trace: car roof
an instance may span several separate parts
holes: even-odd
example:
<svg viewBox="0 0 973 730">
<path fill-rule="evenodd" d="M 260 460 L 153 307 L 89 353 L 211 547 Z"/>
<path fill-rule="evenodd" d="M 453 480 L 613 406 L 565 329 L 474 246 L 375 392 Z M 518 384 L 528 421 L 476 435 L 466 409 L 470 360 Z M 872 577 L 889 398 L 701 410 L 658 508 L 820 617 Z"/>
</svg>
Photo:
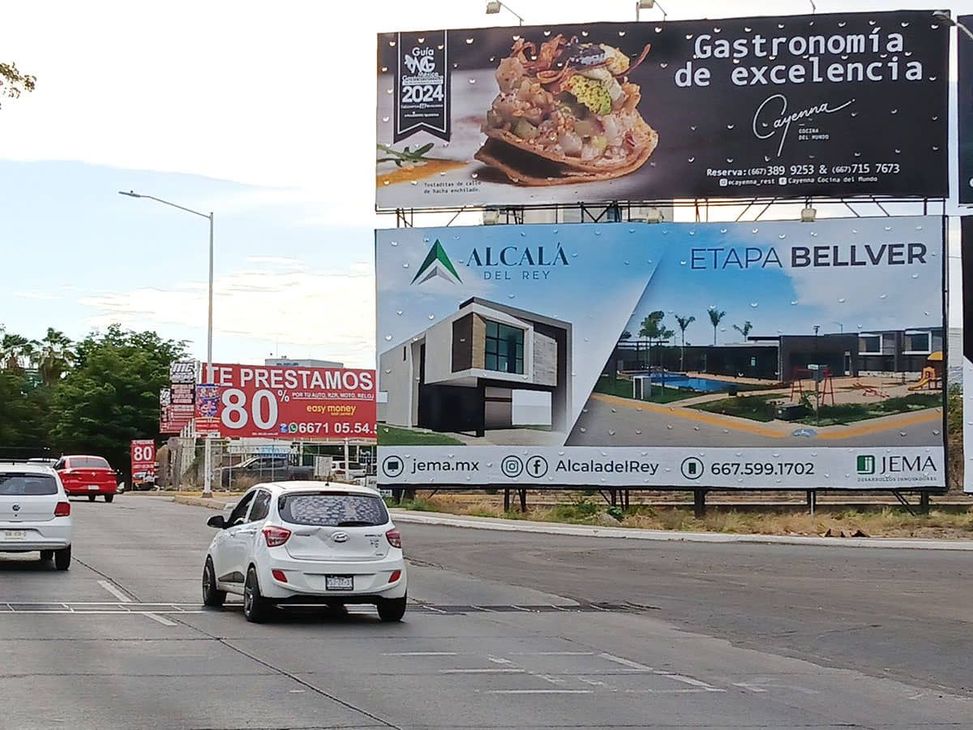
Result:
<svg viewBox="0 0 973 730">
<path fill-rule="evenodd" d="M 7 472 L 26 473 L 50 475 L 56 473 L 50 465 L 37 463 L 36 462 L 0 460 L 0 472 Z"/>
<path fill-rule="evenodd" d="M 307 480 L 303 481 L 271 482 L 256 485 L 254 486 L 268 488 L 280 494 L 285 494 L 295 492 L 319 491 L 338 492 L 344 492 L 350 494 L 359 494 L 371 496 L 375 496 L 380 493 L 374 488 L 350 484 Z"/>
</svg>

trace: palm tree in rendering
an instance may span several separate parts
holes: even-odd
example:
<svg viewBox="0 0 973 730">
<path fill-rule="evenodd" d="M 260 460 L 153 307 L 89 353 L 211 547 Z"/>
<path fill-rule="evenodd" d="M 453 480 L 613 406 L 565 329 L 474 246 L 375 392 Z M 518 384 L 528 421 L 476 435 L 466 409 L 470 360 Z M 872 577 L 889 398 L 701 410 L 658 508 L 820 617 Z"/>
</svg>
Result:
<svg viewBox="0 0 973 730">
<path fill-rule="evenodd" d="M 738 325 L 733 325 L 734 329 L 741 333 L 745 342 L 749 334 L 753 327 L 752 323 L 748 319 L 742 326 Z"/>
<path fill-rule="evenodd" d="M 41 341 L 38 362 L 38 369 L 43 383 L 49 386 L 60 380 L 73 363 L 74 355 L 72 348 L 72 342 L 64 333 L 49 327 L 45 336 Z"/>
<path fill-rule="evenodd" d="M 642 320 L 639 336 L 647 340 L 648 346 L 648 356 L 649 366 L 651 369 L 651 348 L 653 340 L 659 343 L 670 339 L 674 336 L 674 332 L 663 325 L 664 311 L 653 311 Z"/>
<path fill-rule="evenodd" d="M 715 306 L 710 308 L 707 310 L 714 332 L 714 339 L 713 341 L 714 347 L 717 343 L 717 330 L 720 323 L 725 316 L 727 312 L 719 310 Z"/>
<path fill-rule="evenodd" d="M 688 326 L 697 319 L 693 316 L 685 317 L 677 315 L 675 317 L 681 333 L 680 366 L 680 371 L 684 370 L 684 351 L 686 342 L 685 335 Z"/>
</svg>

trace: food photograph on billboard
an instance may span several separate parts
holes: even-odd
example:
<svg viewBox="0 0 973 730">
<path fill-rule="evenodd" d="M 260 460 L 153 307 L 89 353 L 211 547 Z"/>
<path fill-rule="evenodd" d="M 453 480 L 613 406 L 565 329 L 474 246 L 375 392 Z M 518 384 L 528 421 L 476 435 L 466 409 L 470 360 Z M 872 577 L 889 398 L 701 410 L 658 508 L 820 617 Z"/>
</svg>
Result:
<svg viewBox="0 0 973 730">
<path fill-rule="evenodd" d="M 947 193 L 947 95 L 948 25 L 922 10 L 688 21 L 537 26 L 388 33 L 378 35 L 376 206 L 378 210 L 713 197 L 900 196 L 945 197 Z"/>
<path fill-rule="evenodd" d="M 943 488 L 945 484 L 944 435 L 945 352 L 944 329 L 944 219 L 940 217 L 877 217 L 803 222 L 531 225 L 377 231 L 379 483 L 449 485 L 495 484 L 753 488 Z"/>
</svg>

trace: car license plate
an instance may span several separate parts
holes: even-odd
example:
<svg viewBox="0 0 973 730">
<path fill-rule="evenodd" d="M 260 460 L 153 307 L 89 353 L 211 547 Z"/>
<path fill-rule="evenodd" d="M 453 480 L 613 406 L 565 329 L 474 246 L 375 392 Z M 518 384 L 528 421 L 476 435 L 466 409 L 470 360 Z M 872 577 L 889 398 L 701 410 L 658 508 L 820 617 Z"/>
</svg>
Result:
<svg viewBox="0 0 973 730">
<path fill-rule="evenodd" d="M 89 485 L 88 484 L 87 489 L 91 491 L 98 491 L 100 486 L 96 485 Z"/>
<path fill-rule="evenodd" d="M 11 541 L 22 541 L 26 539 L 27 532 L 23 530 L 5 530 L 0 532 L 0 539 Z"/>
<path fill-rule="evenodd" d="M 326 590 L 353 590 L 353 576 L 325 576 L 325 584 Z"/>
</svg>

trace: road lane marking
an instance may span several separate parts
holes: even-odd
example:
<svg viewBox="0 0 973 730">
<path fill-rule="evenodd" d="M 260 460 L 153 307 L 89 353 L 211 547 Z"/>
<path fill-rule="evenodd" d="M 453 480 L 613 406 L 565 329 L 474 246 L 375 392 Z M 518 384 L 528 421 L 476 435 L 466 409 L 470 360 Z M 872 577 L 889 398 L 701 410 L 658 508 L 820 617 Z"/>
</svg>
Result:
<svg viewBox="0 0 973 730">
<path fill-rule="evenodd" d="M 565 651 L 540 651 L 536 652 L 512 652 L 511 656 L 593 656 L 595 652 Z"/>
<path fill-rule="evenodd" d="M 153 613 L 147 612 L 141 612 L 140 616 L 141 615 L 154 621 L 164 626 L 170 627 L 174 627 L 178 625 L 177 623 L 170 620 L 162 616 Z"/>
<path fill-rule="evenodd" d="M 128 603 L 133 600 L 119 588 L 107 580 L 99 580 L 98 583 L 102 588 L 111 594 L 121 602 Z"/>
<path fill-rule="evenodd" d="M 654 672 L 653 668 L 634 661 L 606 653 L 602 653 L 598 656 L 608 661 L 633 669 L 641 671 Z"/>
<path fill-rule="evenodd" d="M 477 690 L 476 691 L 485 694 L 500 694 L 523 695 L 548 694 L 592 694 L 595 690 L 577 689 L 518 689 L 496 690 Z"/>
<path fill-rule="evenodd" d="M 429 656 L 457 656 L 458 652 L 427 651 L 413 651 L 411 652 L 389 652 L 381 654 L 384 656 L 408 657 Z"/>
</svg>

